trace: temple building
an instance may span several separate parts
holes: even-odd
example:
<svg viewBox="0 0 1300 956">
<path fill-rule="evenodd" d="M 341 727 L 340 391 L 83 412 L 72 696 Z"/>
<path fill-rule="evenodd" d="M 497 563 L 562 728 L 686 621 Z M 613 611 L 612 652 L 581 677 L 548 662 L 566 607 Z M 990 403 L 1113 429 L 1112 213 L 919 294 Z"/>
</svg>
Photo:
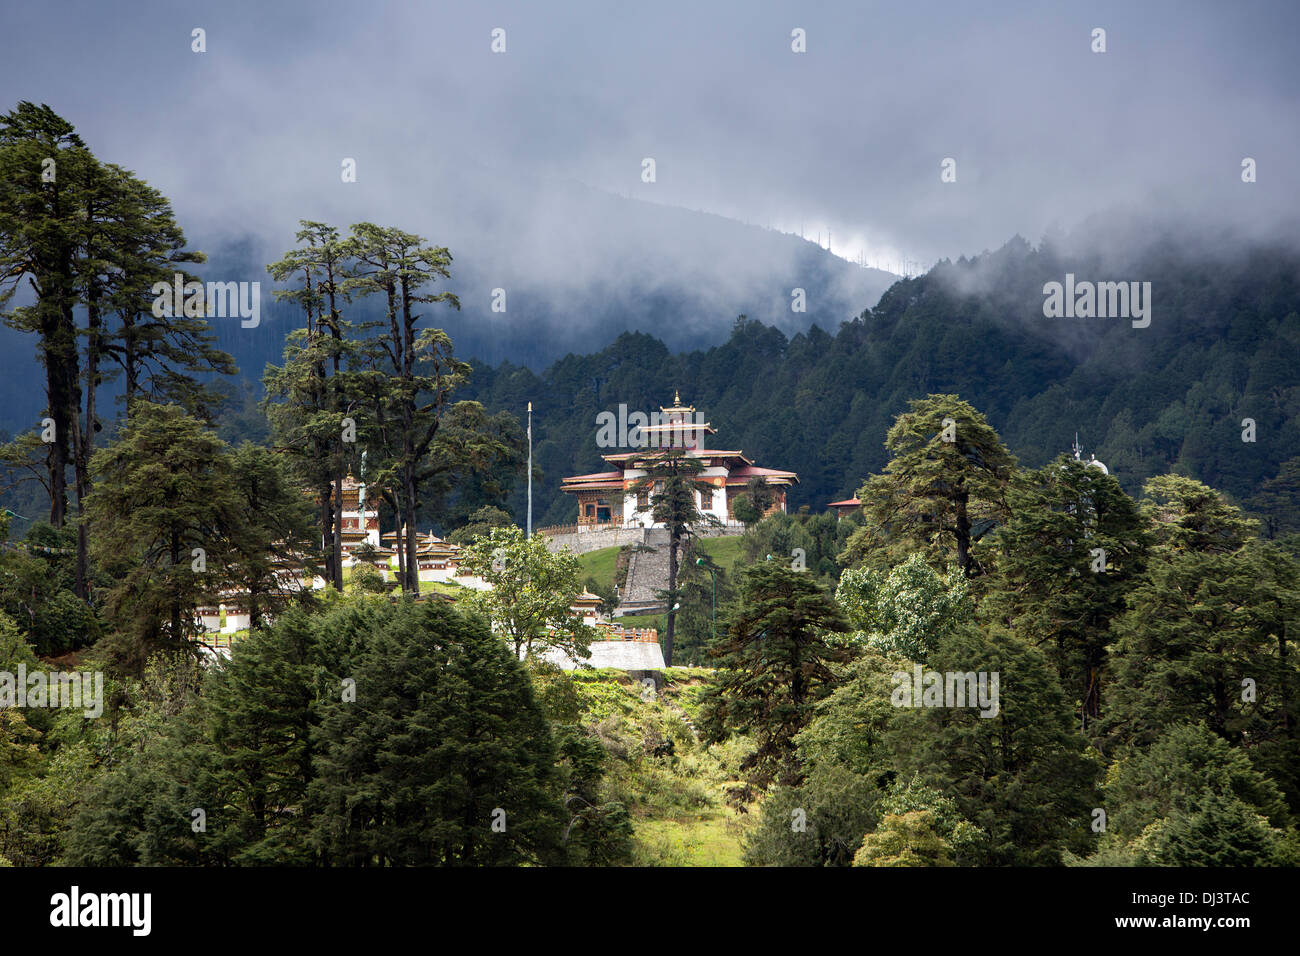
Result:
<svg viewBox="0 0 1300 956">
<path fill-rule="evenodd" d="M 562 480 L 562 492 L 574 495 L 578 502 L 577 526 L 580 531 L 604 527 L 654 527 L 648 492 L 635 493 L 632 489 L 636 482 L 647 474 L 642 465 L 655 454 L 670 448 L 682 448 L 690 457 L 702 459 L 705 467 L 698 480 L 713 486 L 711 492 L 696 492 L 696 505 L 701 512 L 712 515 L 723 523 L 734 523 L 733 503 L 745 490 L 751 479 L 762 475 L 771 487 L 775 500 L 769 511 L 786 511 L 786 490 L 799 481 L 795 472 L 758 467 L 739 450 L 721 450 L 708 447 L 709 437 L 716 432 L 692 407 L 683 405 L 676 393 L 673 406 L 661 408 L 653 423 L 639 427 L 639 446 L 635 450 L 602 456 L 611 469 L 597 473 L 567 477 Z"/>
<path fill-rule="evenodd" d="M 841 519 L 852 514 L 861 508 L 861 501 L 855 496 L 850 498 L 829 503 L 828 508 L 832 509 L 837 513 L 837 518 Z"/>
</svg>

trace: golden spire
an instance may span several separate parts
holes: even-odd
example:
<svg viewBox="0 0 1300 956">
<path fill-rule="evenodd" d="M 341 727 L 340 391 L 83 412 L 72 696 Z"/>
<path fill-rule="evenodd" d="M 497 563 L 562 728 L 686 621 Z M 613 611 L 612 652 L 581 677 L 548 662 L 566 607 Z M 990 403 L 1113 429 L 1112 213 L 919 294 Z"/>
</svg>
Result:
<svg viewBox="0 0 1300 956">
<path fill-rule="evenodd" d="M 676 388 L 675 391 L 674 404 L 680 408 L 680 399 L 679 392 Z"/>
</svg>

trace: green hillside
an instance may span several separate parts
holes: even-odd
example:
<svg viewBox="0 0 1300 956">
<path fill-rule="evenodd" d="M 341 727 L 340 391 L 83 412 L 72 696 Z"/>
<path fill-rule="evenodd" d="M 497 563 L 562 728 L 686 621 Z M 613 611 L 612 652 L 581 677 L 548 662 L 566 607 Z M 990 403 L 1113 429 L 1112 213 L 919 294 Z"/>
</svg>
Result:
<svg viewBox="0 0 1300 956">
<path fill-rule="evenodd" d="M 740 866 L 745 819 L 726 803 L 726 789 L 739 783 L 742 747 L 737 740 L 725 746 L 703 747 L 691 727 L 699 717 L 698 701 L 713 672 L 694 668 L 672 668 L 665 672 L 665 684 L 658 695 L 647 698 L 639 684 L 622 672 L 607 670 L 590 671 L 570 676 L 537 676 L 543 700 L 558 689 L 554 681 L 573 691 L 579 702 L 580 726 L 600 739 L 607 753 L 603 796 L 626 806 L 633 826 L 633 864 L 647 866 Z"/>
</svg>

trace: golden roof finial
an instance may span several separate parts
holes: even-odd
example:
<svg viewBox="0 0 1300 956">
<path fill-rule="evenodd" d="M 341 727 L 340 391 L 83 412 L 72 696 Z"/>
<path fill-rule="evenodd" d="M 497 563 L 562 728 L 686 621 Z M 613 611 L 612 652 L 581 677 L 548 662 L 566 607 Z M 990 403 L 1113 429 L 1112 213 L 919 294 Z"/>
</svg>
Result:
<svg viewBox="0 0 1300 956">
<path fill-rule="evenodd" d="M 675 389 L 674 398 L 674 404 L 680 407 L 680 401 L 679 390 Z"/>
</svg>

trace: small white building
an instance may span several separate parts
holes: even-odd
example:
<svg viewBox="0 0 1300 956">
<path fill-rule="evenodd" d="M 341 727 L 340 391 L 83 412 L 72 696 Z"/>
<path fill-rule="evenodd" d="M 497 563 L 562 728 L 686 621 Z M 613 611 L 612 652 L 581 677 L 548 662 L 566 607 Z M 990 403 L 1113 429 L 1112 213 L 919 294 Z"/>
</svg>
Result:
<svg viewBox="0 0 1300 956">
<path fill-rule="evenodd" d="M 539 656 L 564 670 L 573 670 L 583 668 L 610 668 L 637 673 L 661 672 L 666 668 L 660 643 L 637 640 L 608 640 L 604 641 L 593 641 L 590 645 L 591 658 L 583 660 L 574 659 L 562 651 L 549 648 Z"/>
</svg>

